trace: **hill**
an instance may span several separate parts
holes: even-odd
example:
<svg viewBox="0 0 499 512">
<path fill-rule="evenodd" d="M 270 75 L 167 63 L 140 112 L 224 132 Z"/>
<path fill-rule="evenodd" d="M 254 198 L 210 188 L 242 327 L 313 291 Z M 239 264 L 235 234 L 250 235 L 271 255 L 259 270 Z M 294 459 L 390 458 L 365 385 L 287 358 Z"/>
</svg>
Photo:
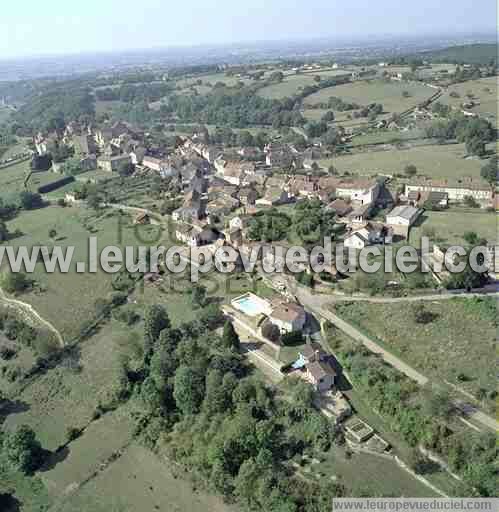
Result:
<svg viewBox="0 0 499 512">
<path fill-rule="evenodd" d="M 492 60 L 497 62 L 497 44 L 472 44 L 470 45 L 466 45 L 456 46 L 434 51 L 425 52 L 420 55 L 429 60 L 436 62 L 440 62 L 461 63 L 481 65 L 488 65 Z"/>
</svg>

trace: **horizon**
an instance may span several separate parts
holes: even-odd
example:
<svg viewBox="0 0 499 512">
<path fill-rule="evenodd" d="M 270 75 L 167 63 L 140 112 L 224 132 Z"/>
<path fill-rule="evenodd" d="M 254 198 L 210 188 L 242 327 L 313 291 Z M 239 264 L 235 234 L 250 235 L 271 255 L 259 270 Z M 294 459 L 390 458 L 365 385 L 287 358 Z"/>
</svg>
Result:
<svg viewBox="0 0 499 512">
<path fill-rule="evenodd" d="M 136 6 L 127 0 L 119 3 L 112 1 L 102 6 L 94 0 L 89 0 L 83 14 L 67 7 L 58 1 L 50 5 L 34 5 L 27 14 L 15 5 L 5 6 L 2 16 L 6 21 L 4 30 L 0 35 L 0 61 L 35 58 L 120 53 L 139 51 L 161 51 L 178 49 L 219 47 L 327 40 L 337 44 L 341 43 L 399 39 L 444 38 L 470 38 L 495 37 L 496 6 L 489 0 L 490 11 L 482 8 L 479 13 L 469 5 L 457 6 L 450 0 L 444 0 L 436 6 L 428 0 L 421 0 L 417 6 L 398 6 L 396 0 L 386 0 L 373 6 L 365 0 L 352 0 L 349 6 L 341 6 L 339 1 L 315 0 L 313 8 L 299 1 L 291 6 L 279 0 L 270 5 L 258 0 L 245 10 L 224 0 L 213 5 L 196 1 L 188 13 L 176 5 L 161 4 L 156 0 L 144 0 L 140 7 L 141 23 L 135 27 L 131 14 Z"/>
</svg>

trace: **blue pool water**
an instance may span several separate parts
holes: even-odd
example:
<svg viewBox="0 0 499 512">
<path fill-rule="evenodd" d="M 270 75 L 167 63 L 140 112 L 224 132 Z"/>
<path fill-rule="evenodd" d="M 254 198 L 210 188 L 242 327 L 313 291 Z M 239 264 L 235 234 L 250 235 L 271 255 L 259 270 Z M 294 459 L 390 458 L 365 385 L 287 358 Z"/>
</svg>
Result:
<svg viewBox="0 0 499 512">
<path fill-rule="evenodd" d="M 238 306 L 243 312 L 249 316 L 256 316 L 263 312 L 260 304 L 256 303 L 249 297 L 243 297 L 237 301 Z"/>
</svg>

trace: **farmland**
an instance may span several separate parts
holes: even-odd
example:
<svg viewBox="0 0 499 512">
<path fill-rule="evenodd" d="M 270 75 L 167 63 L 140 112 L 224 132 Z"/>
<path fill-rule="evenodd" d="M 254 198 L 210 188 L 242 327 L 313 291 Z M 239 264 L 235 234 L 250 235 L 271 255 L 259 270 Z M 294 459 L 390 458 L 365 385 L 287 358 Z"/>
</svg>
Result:
<svg viewBox="0 0 499 512">
<path fill-rule="evenodd" d="M 329 98 L 333 96 L 340 98 L 346 102 L 356 103 L 360 105 L 366 105 L 372 103 L 382 103 L 385 113 L 400 113 L 429 98 L 434 93 L 433 89 L 418 83 L 404 83 L 380 80 L 368 81 L 359 81 L 354 83 L 341 85 L 324 89 L 308 97 L 305 101 L 305 105 L 312 105 L 323 102 L 327 102 Z M 406 91 L 411 95 L 407 98 L 403 98 L 402 93 Z"/>
<path fill-rule="evenodd" d="M 341 172 L 356 173 L 360 175 L 379 174 L 403 174 L 405 166 L 409 164 L 415 165 L 420 176 L 424 175 L 433 178 L 461 178 L 465 176 L 471 176 L 479 180 L 480 170 L 485 163 L 477 158 L 465 158 L 466 152 L 463 144 L 454 144 L 452 145 L 441 145 L 423 146 L 406 149 L 395 149 L 388 151 L 374 151 L 341 156 L 330 159 L 320 161 L 321 165 L 325 167 L 333 165 Z"/>
<path fill-rule="evenodd" d="M 493 362 L 496 356 L 495 347 L 496 327 L 494 322 L 495 308 L 495 299 L 454 299 L 450 300 L 424 303 L 424 307 L 432 316 L 432 321 L 427 324 L 416 323 L 414 312 L 414 303 L 374 304 L 360 302 L 340 304 L 335 307 L 335 312 L 344 319 L 358 326 L 368 335 L 379 341 L 391 351 L 400 356 L 403 360 L 419 369 L 425 374 L 440 380 L 447 380 L 464 388 L 471 392 L 476 392 L 480 388 L 491 390 L 495 389 L 495 370 Z M 476 326 L 480 326 L 479 335 Z"/>
</svg>

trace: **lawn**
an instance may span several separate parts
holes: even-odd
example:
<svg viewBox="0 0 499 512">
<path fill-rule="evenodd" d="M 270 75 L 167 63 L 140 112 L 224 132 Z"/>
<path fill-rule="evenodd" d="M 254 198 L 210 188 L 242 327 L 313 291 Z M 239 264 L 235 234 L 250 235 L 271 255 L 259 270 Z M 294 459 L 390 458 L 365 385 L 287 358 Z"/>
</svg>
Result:
<svg viewBox="0 0 499 512">
<path fill-rule="evenodd" d="M 306 98 L 305 104 L 311 105 L 327 101 L 332 96 L 340 98 L 347 102 L 352 102 L 363 106 L 373 103 L 382 103 L 385 113 L 400 113 L 416 105 L 432 96 L 434 90 L 419 83 L 403 83 L 391 81 L 377 80 L 369 81 L 360 81 L 324 89 Z M 403 91 L 408 91 L 411 97 L 405 98 L 402 96 Z"/>
<path fill-rule="evenodd" d="M 460 178 L 466 176 L 471 176 L 478 179 L 480 175 L 480 170 L 485 162 L 477 158 L 464 158 L 466 153 L 464 144 L 453 144 L 451 145 L 440 145 L 420 146 L 407 149 L 401 149 L 386 151 L 373 151 L 340 156 L 331 159 L 321 160 L 319 163 L 326 168 L 332 165 L 342 172 L 348 172 L 363 175 L 371 175 L 382 174 L 386 175 L 403 174 L 406 165 L 412 164 L 417 167 L 418 175 L 437 179 L 442 178 Z"/>
<path fill-rule="evenodd" d="M 419 248 L 421 236 L 428 236 L 435 242 L 442 242 L 447 245 L 460 244 L 465 244 L 463 237 L 464 233 L 471 231 L 475 232 L 481 237 L 486 239 L 491 242 L 497 242 L 498 238 L 498 228 L 497 217 L 496 213 L 484 212 L 478 209 L 476 212 L 465 211 L 461 211 L 457 209 L 453 209 L 441 212 L 426 211 L 411 231 L 410 236 L 410 242 Z"/>
<path fill-rule="evenodd" d="M 466 94 L 471 93 L 474 101 L 481 104 L 469 109 L 487 117 L 497 119 L 498 105 L 498 81 L 497 77 L 489 77 L 453 85 L 449 87 L 439 101 L 457 108 L 461 108 L 461 104 L 470 101 Z M 456 93 L 460 96 L 456 97 L 449 96 L 452 92 Z"/>
<path fill-rule="evenodd" d="M 270 99 L 280 99 L 293 96 L 299 93 L 305 86 L 317 84 L 314 80 L 314 74 L 302 74 L 298 75 L 292 75 L 285 77 L 282 82 L 273 84 L 260 89 L 257 94 L 262 97 Z"/>
<path fill-rule="evenodd" d="M 377 340 L 407 363 L 420 370 L 424 374 L 440 381 L 447 380 L 473 393 L 482 388 L 490 391 L 496 388 L 495 366 L 496 354 L 495 300 L 490 298 L 478 299 L 465 299 L 457 298 L 443 301 L 424 302 L 424 308 L 434 316 L 428 324 L 417 323 L 414 316 L 415 303 L 403 303 L 377 304 L 362 302 L 355 302 L 335 305 L 335 313 L 358 327 L 369 336 Z"/>
</svg>

